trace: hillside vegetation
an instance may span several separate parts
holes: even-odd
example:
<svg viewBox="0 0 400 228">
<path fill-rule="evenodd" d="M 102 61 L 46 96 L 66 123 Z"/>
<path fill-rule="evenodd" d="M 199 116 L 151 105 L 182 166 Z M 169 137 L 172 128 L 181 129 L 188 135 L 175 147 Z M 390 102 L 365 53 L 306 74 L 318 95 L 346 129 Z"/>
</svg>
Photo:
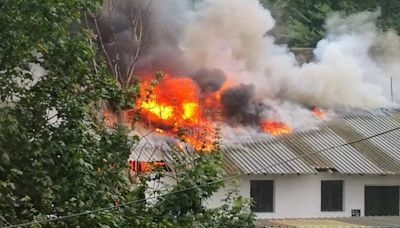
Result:
<svg viewBox="0 0 400 228">
<path fill-rule="evenodd" d="M 381 15 L 377 21 L 379 29 L 388 30 L 394 30 L 400 33 L 400 1 L 394 0 L 260 0 L 263 5 L 270 10 L 272 15 L 276 20 L 276 27 L 270 32 L 277 37 L 277 43 L 286 43 L 291 47 L 314 47 L 319 40 L 323 37 L 325 33 L 324 25 L 326 17 L 334 12 L 338 12 L 346 15 L 363 11 L 370 11 L 381 10 Z"/>
</svg>

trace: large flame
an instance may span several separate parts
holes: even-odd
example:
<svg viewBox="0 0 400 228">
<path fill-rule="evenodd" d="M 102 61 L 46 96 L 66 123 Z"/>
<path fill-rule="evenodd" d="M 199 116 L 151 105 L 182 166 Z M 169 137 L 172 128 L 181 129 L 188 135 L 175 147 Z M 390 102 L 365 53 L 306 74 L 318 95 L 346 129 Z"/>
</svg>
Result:
<svg viewBox="0 0 400 228">
<path fill-rule="evenodd" d="M 281 122 L 274 121 L 270 120 L 267 120 L 261 123 L 261 129 L 265 132 L 275 136 L 284 134 L 288 134 L 292 133 L 293 129 L 289 126 Z"/>
<path fill-rule="evenodd" d="M 210 151 L 213 149 L 213 140 L 211 135 L 213 131 L 212 125 L 210 119 L 205 117 L 200 100 L 200 92 L 197 85 L 192 79 L 185 77 L 172 77 L 166 74 L 159 83 L 152 87 L 148 81 L 143 83 L 141 91 L 141 98 L 137 102 L 137 106 L 140 107 L 140 113 L 148 127 L 155 128 L 156 132 L 173 136 L 179 136 L 181 140 L 187 143 L 197 150 Z"/>
<path fill-rule="evenodd" d="M 166 75 L 157 85 L 152 88 L 148 89 L 150 86 L 148 81 L 144 82 L 142 86 L 141 95 L 142 99 L 137 100 L 137 105 L 141 108 L 140 113 L 148 120 L 155 124 L 160 124 L 163 126 L 176 127 L 197 124 L 199 121 L 199 102 L 198 89 L 194 81 L 188 78 L 180 77 L 171 78 L 170 76 Z"/>
<path fill-rule="evenodd" d="M 179 148 L 185 148 L 185 143 L 195 149 L 202 151 L 212 151 L 214 148 L 214 131 L 215 123 L 224 120 L 221 114 L 222 106 L 220 101 L 222 92 L 234 85 L 232 81 L 225 81 L 219 90 L 213 92 L 201 93 L 199 88 L 195 81 L 190 78 L 186 77 L 171 76 L 166 74 L 158 83 L 152 83 L 150 76 L 142 78 L 149 78 L 141 83 L 140 95 L 135 104 L 141 117 L 140 122 L 147 128 L 153 129 L 156 133 L 173 137 L 179 137 L 177 144 Z M 277 121 L 268 120 L 261 122 L 261 130 L 272 135 L 277 135 L 288 134 L 292 132 L 292 128 L 285 124 Z M 118 120 L 127 123 L 131 121 L 134 114 L 133 110 L 124 110 L 122 117 L 118 117 L 114 114 L 109 112 L 104 113 L 107 125 L 111 125 Z"/>
</svg>

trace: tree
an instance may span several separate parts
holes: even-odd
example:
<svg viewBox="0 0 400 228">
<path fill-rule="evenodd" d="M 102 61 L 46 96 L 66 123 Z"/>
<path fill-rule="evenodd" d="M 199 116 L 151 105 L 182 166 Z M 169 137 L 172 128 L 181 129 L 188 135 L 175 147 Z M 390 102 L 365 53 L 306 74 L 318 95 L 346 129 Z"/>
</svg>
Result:
<svg viewBox="0 0 400 228">
<path fill-rule="evenodd" d="M 230 193 L 224 206 L 217 209 L 206 209 L 202 203 L 224 183 L 217 180 L 221 177 L 221 164 L 219 151 L 209 154 L 194 152 L 190 163 L 186 163 L 177 158 L 172 162 L 177 169 L 176 184 L 162 189 L 154 190 L 153 194 L 165 194 L 154 202 L 141 201 L 136 204 L 125 204 L 133 200 L 144 199 L 145 193 L 151 191 L 147 181 L 160 180 L 169 173 L 159 169 L 149 174 L 141 175 L 139 184 L 132 191 L 126 176 L 126 160 L 139 137 L 130 134 L 128 129 L 119 123 L 109 127 L 104 124 L 102 112 L 105 105 L 121 110 L 128 106 L 133 106 L 139 83 L 121 87 L 104 60 L 98 53 L 94 34 L 88 27 L 90 14 L 97 12 L 103 3 L 99 0 L 23 1 L 6 0 L 0 3 L 0 26 L 2 30 L 0 36 L 0 104 L 0 225 L 10 225 L 61 217 L 108 207 L 116 208 L 79 215 L 70 219 L 61 219 L 35 225 L 49 227 L 131 227 L 135 225 L 142 227 L 172 227 L 203 226 L 226 227 L 245 225 L 251 227 L 255 219 L 246 202 L 240 196 Z M 186 198 L 185 202 L 176 200 Z"/>
<path fill-rule="evenodd" d="M 149 30 L 150 24 L 149 18 L 151 1 L 145 2 L 132 0 L 128 1 L 105 0 L 101 13 L 96 14 L 89 12 L 90 21 L 98 38 L 98 42 L 102 53 L 105 57 L 107 65 L 116 79 L 123 88 L 130 86 L 133 83 L 135 67 L 143 53 L 149 45 L 151 35 Z M 118 7 L 123 7 L 125 14 L 120 14 L 118 18 L 115 15 Z"/>
<path fill-rule="evenodd" d="M 127 191 L 125 177 L 119 170 L 127 165 L 125 159 L 130 154 L 130 143 L 136 141 L 127 137 L 126 131 L 121 127 L 106 129 L 98 115 L 102 101 L 118 95 L 117 85 L 102 63 L 96 58 L 96 48 L 93 44 L 93 33 L 86 29 L 80 28 L 73 32 L 71 25 L 78 22 L 86 10 L 94 11 L 101 5 L 100 1 L 74 0 L 76 1 L 3 1 L 0 5 L 1 12 L 0 18 L 2 30 L 0 37 L 3 41 L 0 45 L 0 82 L 1 86 L 0 97 L 1 101 L 0 116 L 0 154 L 2 158 L 0 162 L 0 220 L 2 224 L 13 224 L 61 216 L 113 205 Z M 105 212 L 83 217 L 78 220 L 60 221 L 56 226 L 70 226 L 115 223 L 119 218 L 110 218 L 113 213 Z M 34 69 L 42 69 L 42 74 L 35 74 Z"/>
<path fill-rule="evenodd" d="M 324 25 L 326 17 L 333 12 L 339 12 L 347 15 L 357 13 L 363 11 L 373 11 L 381 8 L 381 16 L 378 20 L 379 27 L 385 30 L 392 29 L 400 33 L 399 25 L 400 27 L 399 16 L 397 13 L 400 6 L 400 2 L 387 0 L 367 0 L 363 1 L 351 0 L 268 0 L 260 0 L 263 5 L 270 10 L 277 23 L 275 27 L 271 33 L 277 37 L 278 43 L 286 43 L 292 47 L 315 47 L 316 43 L 324 37 L 325 33 Z"/>
<path fill-rule="evenodd" d="M 140 206 L 123 208 L 122 210 L 128 220 L 121 226 L 155 227 L 254 227 L 255 216 L 250 210 L 250 201 L 237 193 L 234 181 L 232 186 L 228 186 L 228 191 L 221 207 L 210 209 L 204 205 L 206 199 L 209 199 L 215 191 L 224 186 L 224 182 L 221 181 L 222 175 L 222 168 L 220 148 L 217 141 L 215 141 L 215 151 L 203 153 L 198 151 L 184 150 L 175 147 L 171 152 L 173 159 L 169 167 L 172 171 L 164 172 L 160 170 L 154 173 L 146 173 L 140 176 L 140 180 L 138 185 L 133 192 L 129 193 L 130 200 L 141 200 L 145 195 L 152 196 L 163 196 L 156 199 L 143 202 Z M 148 183 L 161 187 L 154 189 Z M 173 180 L 174 184 L 170 185 L 171 181 L 166 181 L 165 179 Z"/>
</svg>

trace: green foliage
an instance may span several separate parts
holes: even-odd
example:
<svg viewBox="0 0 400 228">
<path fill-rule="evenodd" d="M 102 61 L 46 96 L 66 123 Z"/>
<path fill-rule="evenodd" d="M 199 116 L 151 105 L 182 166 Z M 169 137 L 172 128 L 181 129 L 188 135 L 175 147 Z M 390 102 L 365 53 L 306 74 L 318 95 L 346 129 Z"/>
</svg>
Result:
<svg viewBox="0 0 400 228">
<path fill-rule="evenodd" d="M 379 27 L 385 30 L 392 29 L 400 33 L 400 14 L 398 14 L 400 7 L 400 1 L 382 0 L 365 0 L 361 1 L 357 0 L 260 0 L 263 5 L 269 9 L 276 20 L 276 25 L 271 34 L 276 35 L 278 43 L 286 43 L 293 47 L 314 47 L 319 40 L 325 35 L 324 23 L 327 16 L 333 12 L 339 12 L 346 15 L 356 13 L 363 11 L 373 11 L 381 8 L 382 14 L 378 21 Z"/>
<path fill-rule="evenodd" d="M 126 179 L 122 171 L 126 166 L 125 158 L 129 157 L 132 140 L 127 135 L 126 129 L 118 126 L 110 130 L 105 128 L 98 116 L 101 101 L 118 95 L 116 83 L 103 65 L 96 60 L 96 47 L 92 45 L 93 35 L 89 30 L 81 29 L 72 34 L 70 30 L 70 24 L 78 22 L 85 10 L 96 10 L 101 1 L 12 1 L 7 0 L 0 3 L 0 26 L 2 30 L 0 35 L 0 83 L 0 167 L 0 224 L 14 224 L 50 218 L 48 216 L 62 216 L 112 205 L 122 198 L 126 191 Z M 115 223 L 120 218 L 116 217 L 111 218 L 111 212 L 83 216 L 78 220 L 66 220 L 53 224 L 58 227 Z M 32 64 L 45 68 L 44 75 L 39 75 L 32 72 Z"/>
<path fill-rule="evenodd" d="M 193 153 L 189 160 L 175 156 L 176 183 L 157 189 L 151 188 L 150 183 L 167 177 L 171 173 L 160 170 L 141 176 L 139 184 L 131 191 L 126 174 L 126 160 L 138 139 L 122 126 L 106 127 L 101 118 L 101 110 L 105 103 L 116 112 L 127 107 L 133 107 L 139 88 L 138 82 L 122 89 L 109 73 L 98 53 L 93 41 L 95 37 L 90 30 L 77 26 L 87 11 L 95 12 L 101 5 L 101 0 L 18 1 L 14 0 L 3 0 L 0 4 L 0 28 L 0 93 L 0 226 L 23 223 L 61 217 L 122 204 L 139 199 L 143 202 L 85 215 L 36 225 L 31 227 L 211 227 L 251 227 L 255 218 L 248 208 L 248 204 L 239 197 L 230 195 L 224 207 L 212 210 L 204 208 L 204 203 L 223 183 L 218 181 L 222 176 L 221 160 L 219 151 L 207 154 Z M 144 200 L 147 195 L 161 194 L 166 196 L 152 202 Z M 44 69 L 41 74 L 34 73 L 32 69 Z M 160 79 L 162 74 L 158 73 L 156 80 Z"/>
<path fill-rule="evenodd" d="M 215 209 L 211 212 L 212 218 L 202 224 L 202 227 L 254 227 L 254 215 L 251 211 L 249 205 L 251 204 L 250 199 L 242 197 L 237 190 L 237 183 L 233 182 L 232 186 L 230 187 L 228 191 L 221 207 Z"/>
<path fill-rule="evenodd" d="M 211 153 L 201 154 L 194 152 L 186 151 L 184 152 L 179 149 L 175 149 L 175 155 L 173 159 L 174 168 L 173 166 L 174 174 L 171 178 L 171 172 L 158 172 L 141 176 L 139 183 L 135 190 L 130 193 L 130 198 L 136 200 L 143 199 L 146 195 L 150 196 L 162 195 L 155 200 L 149 200 L 141 204 L 124 209 L 123 212 L 128 220 L 121 226 L 126 227 L 133 225 L 139 227 L 228 227 L 254 227 L 255 216 L 250 210 L 250 203 L 249 199 L 245 199 L 236 191 L 237 187 L 232 185 L 226 189 L 229 189 L 221 207 L 210 209 L 205 206 L 205 201 L 211 197 L 218 189 L 224 186 L 224 182 L 221 181 L 222 173 L 221 154 L 218 148 Z M 159 187 L 154 190 L 149 183 Z"/>
</svg>

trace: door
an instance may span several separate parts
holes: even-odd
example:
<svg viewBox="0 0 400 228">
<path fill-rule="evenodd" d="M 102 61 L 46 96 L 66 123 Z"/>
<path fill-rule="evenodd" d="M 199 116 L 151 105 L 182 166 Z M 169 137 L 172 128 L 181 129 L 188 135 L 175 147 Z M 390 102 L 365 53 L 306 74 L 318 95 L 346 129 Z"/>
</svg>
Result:
<svg viewBox="0 0 400 228">
<path fill-rule="evenodd" d="M 365 186 L 365 216 L 382 216 L 395 215 L 399 215 L 399 186 Z"/>
</svg>

